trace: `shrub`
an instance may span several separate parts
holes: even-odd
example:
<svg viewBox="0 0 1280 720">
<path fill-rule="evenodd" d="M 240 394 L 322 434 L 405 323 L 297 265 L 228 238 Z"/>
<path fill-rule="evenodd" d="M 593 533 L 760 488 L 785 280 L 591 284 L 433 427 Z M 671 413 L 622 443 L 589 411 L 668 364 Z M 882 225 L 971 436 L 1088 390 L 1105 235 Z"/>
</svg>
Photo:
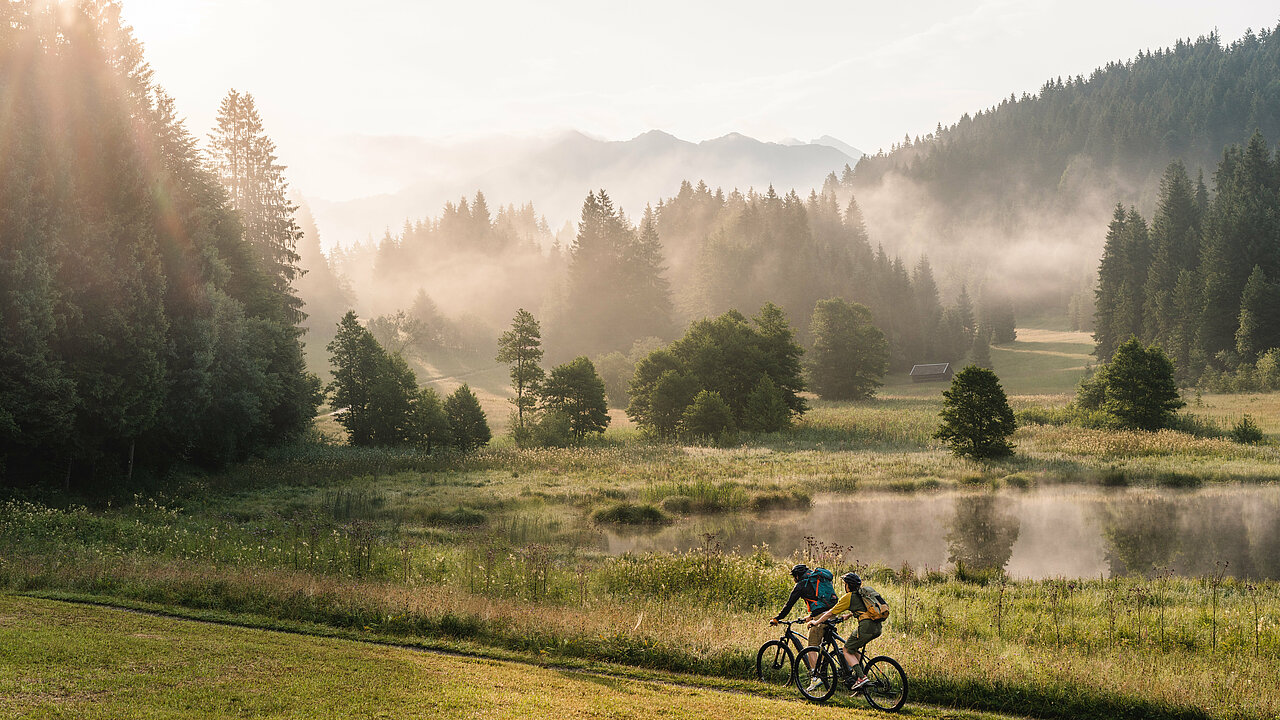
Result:
<svg viewBox="0 0 1280 720">
<path fill-rule="evenodd" d="M 689 514 L 693 511 L 694 503 L 693 498 L 687 495 L 673 495 L 663 499 L 660 504 L 661 508 L 666 512 L 682 514 Z"/>
<path fill-rule="evenodd" d="M 1230 434 L 1231 439 L 1238 443 L 1245 444 L 1259 444 L 1265 440 L 1265 436 L 1259 427 L 1247 413 L 1232 427 Z"/>
<path fill-rule="evenodd" d="M 660 509 L 654 505 L 625 502 L 599 510 L 593 514 L 593 518 L 596 522 L 617 524 L 636 525 L 657 525 L 671 522 L 670 518 Z"/>
<path fill-rule="evenodd" d="M 1024 473 L 1014 473 L 1003 477 L 1002 479 L 1005 484 L 1016 489 L 1024 490 L 1034 486 L 1036 482 L 1034 478 Z"/>
<path fill-rule="evenodd" d="M 1197 488 L 1203 485 L 1203 479 L 1196 475 L 1187 473 L 1171 472 L 1164 472 L 1156 475 L 1153 479 L 1155 483 L 1160 486 L 1174 488 L 1191 489 Z"/>
<path fill-rule="evenodd" d="M 810 507 L 812 501 L 809 495 L 801 491 L 768 491 L 758 493 L 752 496 L 748 506 L 753 510 L 758 511 L 802 509 Z"/>
<path fill-rule="evenodd" d="M 701 390 L 695 397 L 692 404 L 682 413 L 680 424 L 680 436 L 687 441 L 703 441 L 726 442 L 736 429 L 732 411 L 716 391 Z"/>
<path fill-rule="evenodd" d="M 1127 487 L 1130 483 L 1128 477 L 1123 470 L 1115 469 L 1111 469 L 1104 472 L 1100 477 L 1100 482 L 1103 486 L 1110 487 Z"/>
</svg>

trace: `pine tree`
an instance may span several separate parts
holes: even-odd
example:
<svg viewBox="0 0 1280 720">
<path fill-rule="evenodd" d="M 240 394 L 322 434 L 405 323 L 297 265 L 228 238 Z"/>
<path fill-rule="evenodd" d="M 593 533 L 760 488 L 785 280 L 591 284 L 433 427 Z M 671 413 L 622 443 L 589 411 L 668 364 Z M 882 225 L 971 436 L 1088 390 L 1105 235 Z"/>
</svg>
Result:
<svg viewBox="0 0 1280 720">
<path fill-rule="evenodd" d="M 479 403 L 478 399 L 467 384 L 463 384 L 445 399 L 444 408 L 449 421 L 452 445 L 463 453 L 470 452 L 487 444 L 492 436 L 485 414 Z"/>
<path fill-rule="evenodd" d="M 245 237 L 256 252 L 262 268 L 271 281 L 272 297 L 258 299 L 265 308 L 251 308 L 257 314 L 273 316 L 268 307 L 280 314 L 275 317 L 294 325 L 302 319 L 301 303 L 295 294 L 292 284 L 299 275 L 296 245 L 302 234 L 294 218 L 297 207 L 288 201 L 284 167 L 277 162 L 274 144 L 266 135 L 252 95 L 231 89 L 220 104 L 215 131 L 210 136 L 211 153 L 215 167 L 227 191 L 230 203 L 240 216 Z"/>
<path fill-rule="evenodd" d="M 1173 364 L 1158 346 L 1143 347 L 1137 337 L 1132 337 L 1117 348 L 1111 361 L 1098 371 L 1098 380 L 1103 390 L 1102 409 L 1118 418 L 1124 427 L 1153 431 L 1168 426 L 1174 412 L 1185 404 L 1181 401 L 1175 381 Z"/>
<path fill-rule="evenodd" d="M 540 325 L 531 313 L 520 308 L 513 319 L 511 329 L 503 333 L 499 340 L 499 351 L 495 360 L 511 366 L 510 375 L 515 394 L 511 401 L 516 408 L 517 417 L 516 430 L 522 429 L 525 424 L 525 415 L 536 407 L 538 400 L 537 393 L 546 376 L 539 364 L 544 354 L 541 344 Z"/>
<path fill-rule="evenodd" d="M 943 408 L 940 414 L 942 422 L 935 436 L 947 443 L 954 454 L 979 459 L 1005 456 L 1012 452 L 1013 447 L 1008 440 L 1016 428 L 1016 423 L 1005 394 L 995 374 L 989 370 L 970 365 L 954 375 L 950 388 L 943 392 Z"/>
<path fill-rule="evenodd" d="M 657 229 L 656 213 L 651 206 L 646 206 L 638 234 L 634 242 L 629 247 L 625 258 L 628 294 L 626 302 L 631 314 L 626 318 L 632 326 L 629 331 L 637 339 L 645 337 L 669 338 L 673 331 L 671 289 L 665 275 L 666 270 Z"/>
<path fill-rule="evenodd" d="M 1168 343 L 1176 325 L 1183 320 L 1178 317 L 1173 296 L 1178 277 L 1182 271 L 1195 269 L 1199 262 L 1201 217 L 1196 198 L 1196 192 L 1181 162 L 1173 162 L 1166 170 L 1161 180 L 1159 206 L 1150 230 L 1151 263 L 1144 290 L 1144 338 L 1149 342 Z"/>
<path fill-rule="evenodd" d="M 979 368 L 990 369 L 993 367 L 991 358 L 990 349 L 989 335 L 985 330 L 977 332 L 972 344 L 972 348 L 970 354 L 970 360 L 971 364 Z"/>
<path fill-rule="evenodd" d="M 1261 266 L 1255 266 L 1246 283 L 1242 292 L 1236 341 L 1236 349 L 1242 363 L 1254 363 L 1261 354 L 1273 348 L 1280 347 L 1280 285 L 1268 282 Z"/>
</svg>

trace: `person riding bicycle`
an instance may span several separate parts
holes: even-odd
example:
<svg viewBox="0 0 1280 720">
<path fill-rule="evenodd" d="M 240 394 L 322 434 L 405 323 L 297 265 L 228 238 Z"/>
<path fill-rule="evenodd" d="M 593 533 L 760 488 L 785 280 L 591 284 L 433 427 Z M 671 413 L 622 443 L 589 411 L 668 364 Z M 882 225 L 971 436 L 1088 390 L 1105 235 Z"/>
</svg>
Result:
<svg viewBox="0 0 1280 720">
<path fill-rule="evenodd" d="M 847 665 L 853 673 L 852 677 L 842 676 L 842 680 L 853 680 L 849 690 L 856 690 L 868 682 L 862 666 L 864 655 L 862 651 L 870 641 L 881 635 L 886 606 L 881 595 L 869 586 L 864 586 L 858 573 L 851 572 L 841 575 L 846 591 L 832 607 L 820 616 L 809 621 L 809 626 L 821 630 L 821 624 L 831 618 L 847 611 L 858 617 L 858 628 L 846 641 L 843 652 Z"/>
<path fill-rule="evenodd" d="M 829 570 L 819 567 L 811 570 L 804 564 L 797 564 L 790 570 L 795 585 L 783 610 L 771 620 L 771 624 L 776 624 L 787 616 L 797 601 L 803 599 L 808 607 L 811 619 L 826 611 L 836 604 L 837 600 L 833 584 L 833 575 Z M 820 646 L 823 635 L 823 627 L 809 627 L 808 642 L 810 646 Z"/>
</svg>

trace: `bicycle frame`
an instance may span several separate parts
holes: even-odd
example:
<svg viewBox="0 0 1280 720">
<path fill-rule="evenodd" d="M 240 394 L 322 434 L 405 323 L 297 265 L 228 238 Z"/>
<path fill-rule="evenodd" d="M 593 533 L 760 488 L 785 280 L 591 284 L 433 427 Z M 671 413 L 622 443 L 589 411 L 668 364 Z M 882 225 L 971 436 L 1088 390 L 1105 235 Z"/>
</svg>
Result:
<svg viewBox="0 0 1280 720">
<path fill-rule="evenodd" d="M 793 625 L 807 622 L 807 618 L 801 619 L 779 621 L 779 624 L 786 626 L 778 640 L 785 643 L 789 641 L 799 650 L 807 646 L 808 637 L 801 635 L 793 629 Z"/>
</svg>

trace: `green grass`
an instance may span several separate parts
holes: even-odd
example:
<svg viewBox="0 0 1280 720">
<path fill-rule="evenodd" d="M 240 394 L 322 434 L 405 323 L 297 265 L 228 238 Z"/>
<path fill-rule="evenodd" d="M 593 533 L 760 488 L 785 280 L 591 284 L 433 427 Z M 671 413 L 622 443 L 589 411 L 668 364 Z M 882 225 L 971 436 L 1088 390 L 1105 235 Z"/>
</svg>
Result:
<svg viewBox="0 0 1280 720">
<path fill-rule="evenodd" d="M 728 449 L 652 444 L 633 428 L 615 428 L 580 448 L 523 450 L 504 440 L 470 456 L 325 445 L 295 445 L 217 474 L 185 476 L 163 496 L 99 498 L 88 508 L 53 499 L 0 501 L 0 590 L 63 593 L 222 618 L 249 616 L 280 626 L 302 626 L 394 642 L 441 643 L 565 662 L 608 663 L 738 683 L 748 676 L 755 648 L 772 633 L 764 623 L 787 594 L 786 569 L 799 558 L 842 569 L 854 562 L 846 550 L 814 537 L 809 557 L 778 557 L 766 546 L 725 554 L 711 535 L 694 551 L 609 558 L 598 549 L 603 528 L 620 522 L 715 513 L 752 523 L 755 511 L 806 506 L 814 495 L 1044 486 L 1060 483 L 1198 488 L 1207 484 L 1280 481 L 1280 451 L 1275 444 L 1248 446 L 1183 432 L 1131 433 L 1035 422 L 1016 431 L 1014 458 L 987 464 L 954 458 L 934 439 L 942 385 L 913 386 L 896 379 L 875 399 L 854 404 L 817 401 L 795 428 Z M 999 574 L 932 570 L 909 574 L 859 567 L 890 598 L 895 613 L 878 648 L 904 660 L 920 698 L 943 704 L 1053 717 L 1274 718 L 1280 703 L 1280 604 L 1276 583 L 1223 582 L 1215 611 L 1204 579 L 1083 581 L 1066 590 L 1054 581 L 999 584 Z M 1022 330 L 1018 343 L 992 352 L 1015 409 L 1047 418 L 1068 402 L 1083 355 L 1079 336 Z M 1188 398 L 1198 422 L 1227 426 L 1247 412 L 1273 440 L 1280 431 L 1279 394 Z M 192 697 L 214 697 L 216 712 L 232 713 L 221 702 L 239 692 L 235 684 L 191 690 Z M 323 709 L 253 706 L 267 716 L 323 716 Z M 25 652 L 75 640 L 37 633 Z M 67 671 L 54 679 L 84 693 Z M 146 702 L 177 702 L 181 689 Z"/>
<path fill-rule="evenodd" d="M 716 717 L 834 718 L 871 716 L 871 712 L 838 702 L 826 708 L 748 693 L 673 686 L 679 676 L 662 676 L 659 682 L 482 658 L 453 656 L 344 640 L 208 624 L 89 606 L 0 595 L 0 714 L 28 718 L 285 718 L 505 717 L 556 720 L 571 718 Z M 941 712 L 916 710 L 912 716 L 939 717 Z"/>
</svg>

